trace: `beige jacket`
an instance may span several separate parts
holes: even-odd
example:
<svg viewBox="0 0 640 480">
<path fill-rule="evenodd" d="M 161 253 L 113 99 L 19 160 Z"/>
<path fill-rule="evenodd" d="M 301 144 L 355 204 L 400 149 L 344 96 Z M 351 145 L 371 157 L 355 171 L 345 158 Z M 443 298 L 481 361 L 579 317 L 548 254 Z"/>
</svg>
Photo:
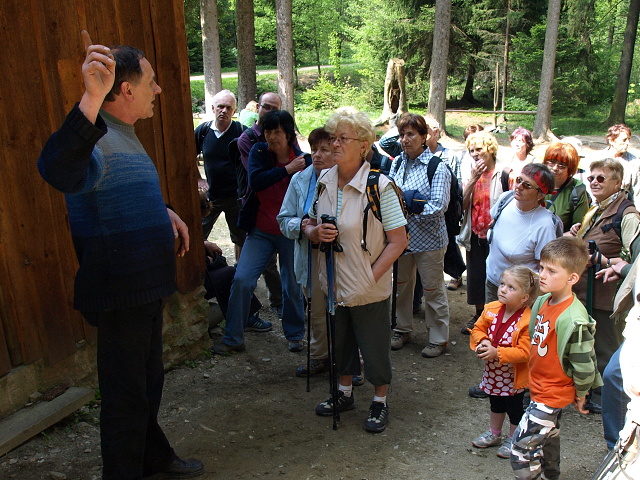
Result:
<svg viewBox="0 0 640 480">
<path fill-rule="evenodd" d="M 337 225 L 339 233 L 338 240 L 343 248 L 344 252 L 334 252 L 335 290 L 335 298 L 338 305 L 351 307 L 369 304 L 385 300 L 391 295 L 392 285 L 392 271 L 390 268 L 377 283 L 373 276 L 371 265 L 375 262 L 387 245 L 385 234 L 381 222 L 370 212 L 367 219 L 367 252 L 361 246 L 363 231 L 363 212 L 367 204 L 366 191 L 366 183 L 370 168 L 369 163 L 365 161 L 352 180 L 343 188 L 341 213 L 337 218 Z M 323 214 L 335 216 L 337 211 L 338 175 L 337 165 L 323 174 L 317 182 L 326 185 L 318 199 L 316 212 L 318 224 Z M 321 260 L 319 273 L 321 286 L 324 293 L 328 293 L 326 262 Z M 379 186 L 381 193 L 390 181 L 386 176 L 380 175 Z"/>
</svg>

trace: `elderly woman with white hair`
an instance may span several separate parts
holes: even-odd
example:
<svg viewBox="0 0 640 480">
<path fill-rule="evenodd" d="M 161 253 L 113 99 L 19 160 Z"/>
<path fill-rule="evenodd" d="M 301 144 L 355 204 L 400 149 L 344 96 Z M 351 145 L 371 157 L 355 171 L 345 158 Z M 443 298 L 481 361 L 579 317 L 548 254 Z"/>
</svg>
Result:
<svg viewBox="0 0 640 480">
<path fill-rule="evenodd" d="M 310 219 L 304 228 L 305 235 L 316 243 L 330 243 L 337 241 L 342 247 L 342 252 L 335 252 L 333 265 L 335 285 L 328 285 L 326 264 L 320 263 L 320 280 L 322 289 L 326 295 L 332 287 L 335 295 L 335 346 L 337 370 L 339 377 L 339 389 L 335 404 L 338 411 L 353 410 L 352 376 L 360 373 L 359 349 L 362 354 L 366 379 L 374 385 L 375 394 L 364 429 L 375 434 L 386 429 L 389 411 L 386 398 L 392 375 L 390 356 L 390 326 L 391 266 L 407 246 L 405 227 L 406 223 L 398 195 L 387 177 L 380 174 L 379 183 L 381 221 L 373 213 L 363 217 L 368 201 L 365 191 L 370 170 L 366 157 L 375 138 L 375 132 L 367 116 L 351 108 L 341 108 L 328 119 L 325 128 L 329 133 L 336 165 L 319 177 L 315 197 L 308 215 Z M 332 416 L 334 402 L 332 397 L 316 406 L 316 415 Z M 320 222 L 323 215 L 335 217 L 335 224 Z"/>
</svg>

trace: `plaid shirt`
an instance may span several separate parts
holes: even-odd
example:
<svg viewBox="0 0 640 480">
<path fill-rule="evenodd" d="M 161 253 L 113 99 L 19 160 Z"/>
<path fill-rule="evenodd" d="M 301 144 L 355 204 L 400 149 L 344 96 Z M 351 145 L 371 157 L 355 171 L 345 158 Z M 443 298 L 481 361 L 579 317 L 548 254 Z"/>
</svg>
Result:
<svg viewBox="0 0 640 480">
<path fill-rule="evenodd" d="M 432 186 L 428 183 L 427 171 L 429 162 L 433 156 L 427 148 L 423 153 L 411 162 L 404 152 L 395 159 L 389 175 L 403 191 L 412 190 L 418 190 L 427 200 L 424 210 L 421 214 L 409 216 L 408 222 L 410 237 L 409 253 L 438 250 L 447 246 L 448 238 L 444 217 L 450 198 L 451 174 L 444 161 L 439 164 L 433 177 Z"/>
</svg>

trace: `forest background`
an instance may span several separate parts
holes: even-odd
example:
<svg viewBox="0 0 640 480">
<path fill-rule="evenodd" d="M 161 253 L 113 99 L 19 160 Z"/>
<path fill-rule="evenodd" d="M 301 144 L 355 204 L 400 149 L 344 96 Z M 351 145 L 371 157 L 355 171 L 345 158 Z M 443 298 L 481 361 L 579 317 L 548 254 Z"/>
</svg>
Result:
<svg viewBox="0 0 640 480">
<path fill-rule="evenodd" d="M 621 117 L 611 118 L 622 55 L 630 68 L 630 78 L 626 87 L 622 120 L 636 131 L 640 128 L 640 69 L 635 38 L 640 0 L 446 0 L 451 8 L 446 77 L 446 108 L 492 109 L 497 70 L 499 74 L 499 96 L 506 90 L 503 103 L 505 110 L 537 111 L 550 3 L 557 3 L 560 9 L 553 77 L 551 130 L 556 135 L 602 135 L 608 125 L 619 122 Z M 433 52 L 439 56 L 441 48 L 433 43 L 437 0 L 292 0 L 288 8 L 286 0 L 248 0 L 252 9 L 247 13 L 247 0 L 184 0 L 191 74 L 196 75 L 204 73 L 203 37 L 211 39 L 205 27 L 214 7 L 221 72 L 241 70 L 238 59 L 246 42 L 248 23 L 254 26 L 255 69 L 278 68 L 278 41 L 284 36 L 277 24 L 289 10 L 294 66 L 316 66 L 315 75 L 298 76 L 294 67 L 293 85 L 295 116 L 302 135 L 322 124 L 332 110 L 345 104 L 367 111 L 372 119 L 378 118 L 382 109 L 385 74 L 388 60 L 395 57 L 405 60 L 406 90 L 409 111 L 422 112 L 428 110 Z M 278 75 L 258 75 L 255 80 L 255 94 L 278 90 Z M 204 111 L 204 81 L 192 81 L 193 112 Z M 243 88 L 236 78 L 224 78 L 221 85 L 239 94 L 239 109 L 244 108 Z M 534 115 L 509 115 L 509 121 L 533 130 Z M 447 118 L 447 133 L 458 136 L 466 125 Z M 628 20 L 634 16 L 636 21 L 630 38 Z"/>
</svg>

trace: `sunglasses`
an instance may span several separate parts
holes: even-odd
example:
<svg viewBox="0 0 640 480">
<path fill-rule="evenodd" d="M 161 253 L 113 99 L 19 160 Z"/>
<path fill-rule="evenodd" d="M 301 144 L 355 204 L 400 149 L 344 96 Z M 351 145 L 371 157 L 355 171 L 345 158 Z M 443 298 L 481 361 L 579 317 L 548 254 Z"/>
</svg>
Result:
<svg viewBox="0 0 640 480">
<path fill-rule="evenodd" d="M 548 160 L 543 163 L 548 166 L 550 168 L 556 168 L 561 171 L 563 171 L 567 169 L 567 165 L 564 163 L 557 162 Z"/>
<path fill-rule="evenodd" d="M 587 181 L 590 183 L 591 183 L 595 180 L 597 180 L 598 183 L 604 183 L 607 179 L 608 178 L 604 176 L 600 174 L 601 175 L 594 176 L 592 175 L 587 177 Z"/>
<path fill-rule="evenodd" d="M 279 109 L 277 106 L 264 103 L 259 105 L 266 111 L 280 110 Z"/>
<path fill-rule="evenodd" d="M 344 136 L 338 137 L 334 136 L 330 136 L 328 141 L 332 144 L 336 141 L 338 141 L 340 145 L 344 145 L 352 141 L 359 140 L 356 138 L 352 138 Z"/>
<path fill-rule="evenodd" d="M 539 187 L 537 187 L 526 181 L 525 181 L 520 177 L 516 177 L 515 182 L 516 184 L 520 184 L 524 189 L 529 190 L 535 189 L 536 190 L 541 191 Z"/>
</svg>

